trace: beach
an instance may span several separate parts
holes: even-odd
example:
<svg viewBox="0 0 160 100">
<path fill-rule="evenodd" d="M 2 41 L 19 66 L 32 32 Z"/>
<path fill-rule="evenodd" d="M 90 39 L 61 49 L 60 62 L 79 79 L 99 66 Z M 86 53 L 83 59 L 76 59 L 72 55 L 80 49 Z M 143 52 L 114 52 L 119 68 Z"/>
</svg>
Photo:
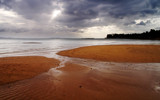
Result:
<svg viewBox="0 0 160 100">
<path fill-rule="evenodd" d="M 160 0 L 0 0 L 0 100 L 160 100 Z"/>
<path fill-rule="evenodd" d="M 92 46 L 82 47 L 74 49 L 61 51 L 57 53 L 58 55 L 72 57 L 73 61 L 71 60 L 65 62 L 63 67 L 58 67 L 61 62 L 57 60 L 52 58 L 40 57 L 13 57 L 1 58 L 0 63 L 0 70 L 2 74 L 0 75 L 4 80 L 0 82 L 4 84 L 0 86 L 0 100 L 31 100 L 29 99 L 37 100 L 160 100 L 159 90 L 160 84 L 160 75 L 158 70 L 159 66 L 160 58 L 160 45 L 104 45 L 102 46 Z M 78 63 L 74 62 L 74 57 L 75 58 L 87 59 L 86 60 Z M 89 63 L 88 59 L 92 60 L 97 64 L 84 65 L 81 63 Z M 3 67 L 7 67 L 5 72 Z M 12 75 L 13 76 L 17 77 L 12 79 Z M 7 76 L 10 72 L 11 76 Z M 24 67 L 22 69 L 18 67 Z M 8 79 L 7 82 L 5 79 Z M 56 69 L 49 69 L 54 68 Z"/>
<path fill-rule="evenodd" d="M 0 85 L 3 84 L 4 84 L 17 81 L 26 79 L 30 78 L 34 78 L 33 77 L 44 72 L 46 72 L 51 68 L 55 67 L 59 65 L 59 61 L 58 60 L 44 57 L 36 56 L 27 56 L 29 57 L 25 56 L 27 57 L 10 57 L 0 58 Z"/>
<path fill-rule="evenodd" d="M 113 62 L 126 62 L 143 63 L 153 63 L 160 62 L 160 46 L 158 45 L 108 45 L 110 46 L 106 45 L 108 46 L 97 46 L 83 47 L 70 50 L 62 51 L 58 53 L 59 55 L 71 57 L 75 57 L 89 59 L 93 59 L 102 61 Z"/>
</svg>

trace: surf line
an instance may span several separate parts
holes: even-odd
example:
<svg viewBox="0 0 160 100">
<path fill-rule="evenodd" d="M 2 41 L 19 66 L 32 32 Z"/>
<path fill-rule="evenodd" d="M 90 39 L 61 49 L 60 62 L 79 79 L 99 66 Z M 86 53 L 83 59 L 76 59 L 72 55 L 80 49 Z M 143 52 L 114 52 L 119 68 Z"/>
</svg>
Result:
<svg viewBox="0 0 160 100">
<path fill-rule="evenodd" d="M 48 74 L 55 76 L 57 76 L 61 74 L 63 72 L 57 69 L 60 68 L 65 67 L 65 63 L 69 60 L 66 59 L 68 58 L 62 57 L 59 58 L 60 61 L 59 66 L 55 67 L 56 68 L 51 68 L 48 72 Z"/>
</svg>

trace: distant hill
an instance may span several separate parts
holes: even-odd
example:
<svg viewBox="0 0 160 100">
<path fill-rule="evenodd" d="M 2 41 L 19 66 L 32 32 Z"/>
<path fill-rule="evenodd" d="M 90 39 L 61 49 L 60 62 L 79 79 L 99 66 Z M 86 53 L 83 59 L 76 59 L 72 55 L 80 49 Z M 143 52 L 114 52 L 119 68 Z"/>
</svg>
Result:
<svg viewBox="0 0 160 100">
<path fill-rule="evenodd" d="M 138 33 L 124 34 L 108 34 L 106 38 L 107 39 L 136 39 L 151 40 L 160 40 L 160 30 L 156 30 L 152 29 L 148 32 L 148 31 L 142 33 Z"/>
</svg>

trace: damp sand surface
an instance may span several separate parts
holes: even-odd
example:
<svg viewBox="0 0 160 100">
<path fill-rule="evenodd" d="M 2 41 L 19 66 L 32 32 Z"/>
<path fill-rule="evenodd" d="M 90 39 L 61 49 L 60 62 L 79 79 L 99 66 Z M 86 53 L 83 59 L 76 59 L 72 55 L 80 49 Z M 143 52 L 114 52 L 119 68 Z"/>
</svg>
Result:
<svg viewBox="0 0 160 100">
<path fill-rule="evenodd" d="M 0 85 L 0 100 L 159 100 L 160 98 L 160 63 L 130 63 L 132 62 L 118 63 L 110 62 L 92 61 L 95 63 L 91 63 L 90 60 L 74 60 L 74 58 L 69 61 L 68 60 L 64 63 L 64 67 L 57 67 L 39 75 L 32 78 L 8 84 Z M 97 55 L 95 53 L 91 55 Z M 95 59 L 93 58 L 87 58 L 90 59 Z"/>
<path fill-rule="evenodd" d="M 126 62 L 143 63 L 149 63 L 154 62 L 152 63 L 159 62 L 160 62 L 160 45 L 105 45 L 103 46 L 92 46 L 84 47 L 68 50 L 62 51 L 58 53 L 59 55 L 71 57 L 75 57 L 89 59 L 93 59 L 102 61 L 115 62 Z"/>
<path fill-rule="evenodd" d="M 17 81 L 22 80 L 29 78 L 31 78 L 35 76 L 44 72 L 47 72 L 50 68 L 55 67 L 59 65 L 59 61 L 55 59 L 43 57 L 37 56 L 27 56 L 29 57 L 25 56 L 27 57 L 8 57 L 0 58 L 0 85 L 3 84 L 4 84 Z"/>
<path fill-rule="evenodd" d="M 159 86 L 160 79 L 159 78 L 159 72 L 154 71 L 150 71 L 146 69 L 140 70 L 135 70 L 134 68 L 130 68 L 126 65 L 117 67 L 114 63 L 110 64 L 106 64 L 108 68 L 104 68 L 98 69 L 100 68 L 89 67 L 82 65 L 78 65 L 74 63 L 70 62 L 66 62 L 66 66 L 58 69 L 61 73 L 62 74 L 56 75 L 53 73 L 44 73 L 33 78 L 24 80 L 9 84 L 3 85 L 0 86 L 0 100 L 118 100 L 159 100 L 160 98 L 160 91 L 156 90 L 155 86 Z M 137 65 L 132 64 L 131 67 L 136 67 Z"/>
</svg>

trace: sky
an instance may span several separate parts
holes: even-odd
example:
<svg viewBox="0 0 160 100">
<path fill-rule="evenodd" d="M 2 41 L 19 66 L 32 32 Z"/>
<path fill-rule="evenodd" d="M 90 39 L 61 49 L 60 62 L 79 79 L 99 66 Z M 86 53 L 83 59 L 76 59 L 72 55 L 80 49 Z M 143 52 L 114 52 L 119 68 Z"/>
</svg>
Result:
<svg viewBox="0 0 160 100">
<path fill-rule="evenodd" d="M 160 29 L 160 0 L 0 0 L 0 37 L 26 38 L 105 38 L 107 34 L 112 33 L 138 33 L 151 30 L 149 29 Z"/>
</svg>

